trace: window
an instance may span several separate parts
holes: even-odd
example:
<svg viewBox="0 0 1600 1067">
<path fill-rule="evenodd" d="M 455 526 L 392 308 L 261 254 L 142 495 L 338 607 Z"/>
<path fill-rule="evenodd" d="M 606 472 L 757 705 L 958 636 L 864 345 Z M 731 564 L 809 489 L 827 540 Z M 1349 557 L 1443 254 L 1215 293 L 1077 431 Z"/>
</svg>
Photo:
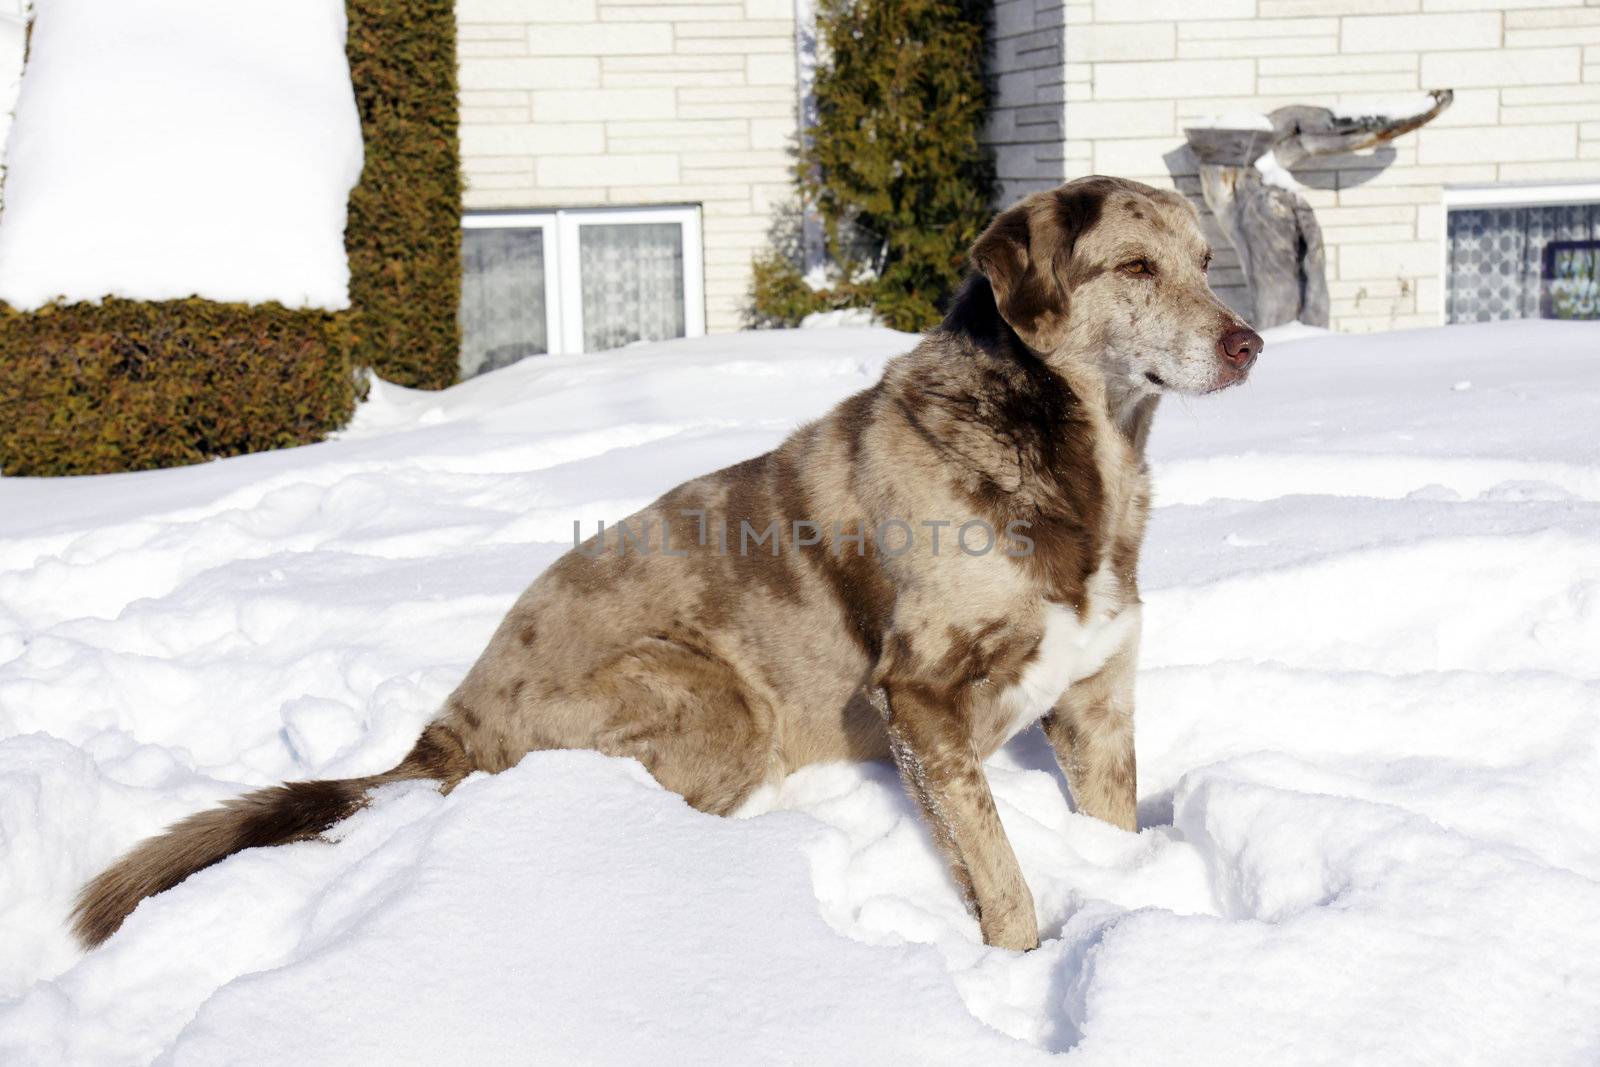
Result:
<svg viewBox="0 0 1600 1067">
<path fill-rule="evenodd" d="M 1451 323 L 1542 317 L 1600 319 L 1600 292 L 1595 269 L 1600 256 L 1600 188 L 1564 186 L 1537 188 L 1508 186 L 1475 190 L 1447 190 L 1445 319 Z"/>
<path fill-rule="evenodd" d="M 525 357 L 551 352 L 553 308 L 557 307 L 554 264 L 546 255 L 550 227 L 535 225 L 475 225 L 469 224 L 463 236 L 462 291 L 460 318 L 462 330 L 461 374 L 465 377 L 502 367 Z"/>
<path fill-rule="evenodd" d="M 704 331 L 702 264 L 698 208 L 675 208 L 595 209 L 530 213 L 474 213 L 464 219 L 461 319 L 462 335 L 461 374 L 466 378 L 538 354 L 600 351 L 637 341 L 701 335 Z"/>
</svg>

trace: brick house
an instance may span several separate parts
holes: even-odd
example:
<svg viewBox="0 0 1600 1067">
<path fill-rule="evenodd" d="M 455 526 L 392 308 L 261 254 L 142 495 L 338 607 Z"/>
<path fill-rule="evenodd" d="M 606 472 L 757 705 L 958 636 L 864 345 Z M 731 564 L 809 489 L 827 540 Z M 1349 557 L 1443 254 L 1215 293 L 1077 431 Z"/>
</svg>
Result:
<svg viewBox="0 0 1600 1067">
<path fill-rule="evenodd" d="M 1177 187 L 1199 200 L 1195 164 L 1184 148 L 1183 127 L 1208 114 L 1298 103 L 1323 105 L 1439 87 L 1456 89 L 1455 105 L 1435 122 L 1380 152 L 1316 160 L 1297 175 L 1325 230 L 1334 327 L 1351 331 L 1539 314 L 1527 282 L 1552 239 L 1578 245 L 1600 238 L 1600 6 L 1584 0 L 1174 0 L 1003 0 L 995 5 L 992 67 L 997 89 L 990 129 L 1006 200 L 1084 173 L 1103 172 Z M 790 153 L 806 91 L 802 44 L 811 38 L 811 0 L 459 0 L 462 145 L 467 188 L 464 368 L 468 373 L 534 352 L 591 350 L 632 340 L 738 329 L 752 255 L 762 246 L 775 208 L 791 196 Z M 1220 236 L 1213 280 L 1225 297 L 1242 296 L 1240 272 Z"/>
</svg>

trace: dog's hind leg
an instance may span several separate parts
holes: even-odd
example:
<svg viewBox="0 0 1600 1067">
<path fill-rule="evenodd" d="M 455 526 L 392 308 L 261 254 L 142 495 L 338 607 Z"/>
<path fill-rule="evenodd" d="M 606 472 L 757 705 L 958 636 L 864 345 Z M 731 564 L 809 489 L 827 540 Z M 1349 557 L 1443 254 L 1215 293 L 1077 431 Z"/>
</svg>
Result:
<svg viewBox="0 0 1600 1067">
<path fill-rule="evenodd" d="M 696 645 L 666 638 L 650 638 L 594 675 L 592 693 L 604 702 L 606 720 L 592 747 L 604 754 L 637 758 L 662 786 L 683 796 L 694 808 L 717 815 L 728 815 L 775 773 L 773 720 L 770 709 L 723 659 Z"/>
<path fill-rule="evenodd" d="M 999 817 L 980 761 L 954 705 L 932 698 L 913 685 L 898 687 L 886 682 L 874 698 L 886 720 L 891 751 L 908 791 L 921 808 L 969 906 L 978 919 L 984 941 L 989 945 L 1023 951 L 1038 947 L 1038 923 L 1033 899 Z"/>
<path fill-rule="evenodd" d="M 1072 685 L 1042 722 L 1063 771 L 1078 810 L 1130 831 L 1137 831 L 1137 792 L 1133 705 L 1135 649 L 1131 646 L 1110 659 L 1098 673 Z"/>
</svg>

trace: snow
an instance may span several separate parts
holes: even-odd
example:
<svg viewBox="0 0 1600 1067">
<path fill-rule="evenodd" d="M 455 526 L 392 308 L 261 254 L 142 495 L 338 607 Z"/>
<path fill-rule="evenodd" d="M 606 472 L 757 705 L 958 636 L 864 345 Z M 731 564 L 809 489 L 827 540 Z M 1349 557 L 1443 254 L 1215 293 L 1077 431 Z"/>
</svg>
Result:
<svg viewBox="0 0 1600 1067">
<path fill-rule="evenodd" d="M 1288 169 L 1282 166 L 1276 158 L 1275 152 L 1269 149 L 1258 158 L 1254 164 L 1264 183 L 1297 192 L 1301 190 L 1301 186 Z"/>
<path fill-rule="evenodd" d="M 807 329 L 851 327 L 869 327 L 881 324 L 875 312 L 869 308 L 844 308 L 826 311 L 809 313 L 799 323 L 800 328 Z"/>
<path fill-rule="evenodd" d="M 1287 341 L 1319 336 L 1326 336 L 1331 332 L 1328 328 L 1309 325 L 1295 320 L 1278 326 L 1263 328 L 1259 333 L 1269 345 L 1276 345 Z"/>
<path fill-rule="evenodd" d="M 1234 110 L 1202 117 L 1190 124 L 1190 128 L 1201 129 L 1247 130 L 1254 131 L 1271 132 L 1275 129 L 1270 118 L 1265 113 L 1243 110 Z"/>
<path fill-rule="evenodd" d="M 0 0 L 0 144 L 3 144 L 10 127 L 20 80 L 26 44 L 26 0 Z"/>
<path fill-rule="evenodd" d="M 1397 120 L 1425 113 L 1435 105 L 1435 99 L 1427 93 L 1392 95 L 1359 95 L 1341 96 L 1331 109 L 1336 118 L 1348 120 L 1370 119 L 1385 120 Z"/>
<path fill-rule="evenodd" d="M 68 480 L 0 479 L 0 1063 L 19 1064 L 370 1062 L 1032 1062 L 1059 1051 L 1078 1063 L 1595 1063 L 1600 1049 L 1600 493 L 1600 331 L 1586 323 L 1514 322 L 1362 336 L 1327 334 L 1273 341 L 1248 388 L 1165 406 L 1151 444 L 1157 498 L 1142 568 L 1145 636 L 1139 688 L 1140 832 L 1134 836 L 1073 812 L 1042 734 L 1025 730 L 989 764 L 998 806 L 1036 899 L 1045 943 L 1028 955 L 986 948 L 889 765 L 828 765 L 801 771 L 727 821 L 695 813 L 629 763 L 584 753 L 536 753 L 502 776 L 471 778 L 447 798 L 418 783 L 390 787 L 327 842 L 242 853 L 145 903 L 106 947 L 80 956 L 62 926 L 74 890 L 130 844 L 184 814 L 272 780 L 371 773 L 396 763 L 526 582 L 570 544 L 573 522 L 621 516 L 687 476 L 755 453 L 874 377 L 912 338 L 876 328 L 711 337 L 524 362 L 432 395 L 381 384 L 339 441 L 177 470 Z"/>
<path fill-rule="evenodd" d="M 340 0 L 115 0 L 35 0 L 31 50 L 5 151 L 4 213 L 0 215 L 0 300 L 28 310 L 53 300 L 95 301 L 107 296 L 157 300 L 197 295 L 218 301 L 279 302 L 292 307 L 340 308 L 348 305 L 348 268 L 343 243 L 347 198 L 363 166 L 360 130 L 344 51 L 345 19 Z"/>
</svg>

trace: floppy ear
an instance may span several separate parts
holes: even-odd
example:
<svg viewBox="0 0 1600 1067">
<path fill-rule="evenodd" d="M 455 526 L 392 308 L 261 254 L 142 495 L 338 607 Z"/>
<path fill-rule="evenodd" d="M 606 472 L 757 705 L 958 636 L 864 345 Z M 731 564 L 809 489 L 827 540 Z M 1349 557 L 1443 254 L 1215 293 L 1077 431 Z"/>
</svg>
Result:
<svg viewBox="0 0 1600 1067">
<path fill-rule="evenodd" d="M 1133 184 L 1099 175 L 1074 180 L 1047 194 L 1035 194 L 997 217 L 974 244 L 970 255 L 975 268 L 989 280 L 999 313 L 1033 349 L 1052 352 L 1065 343 L 1070 290 L 1094 272 L 1074 260 L 1078 239 L 1097 224 L 1106 197 Z"/>
<path fill-rule="evenodd" d="M 1031 200 L 1001 213 L 977 239 L 969 254 L 974 268 L 990 282 L 999 314 L 1031 348 L 1043 352 L 1055 351 L 1065 340 L 1067 317 L 1067 296 L 1059 278 L 1055 260 L 1063 245 L 1057 234 L 1036 234 L 1030 220 Z M 1070 256 L 1070 238 L 1064 246 Z M 1049 224 L 1041 219 L 1041 227 Z"/>
</svg>

